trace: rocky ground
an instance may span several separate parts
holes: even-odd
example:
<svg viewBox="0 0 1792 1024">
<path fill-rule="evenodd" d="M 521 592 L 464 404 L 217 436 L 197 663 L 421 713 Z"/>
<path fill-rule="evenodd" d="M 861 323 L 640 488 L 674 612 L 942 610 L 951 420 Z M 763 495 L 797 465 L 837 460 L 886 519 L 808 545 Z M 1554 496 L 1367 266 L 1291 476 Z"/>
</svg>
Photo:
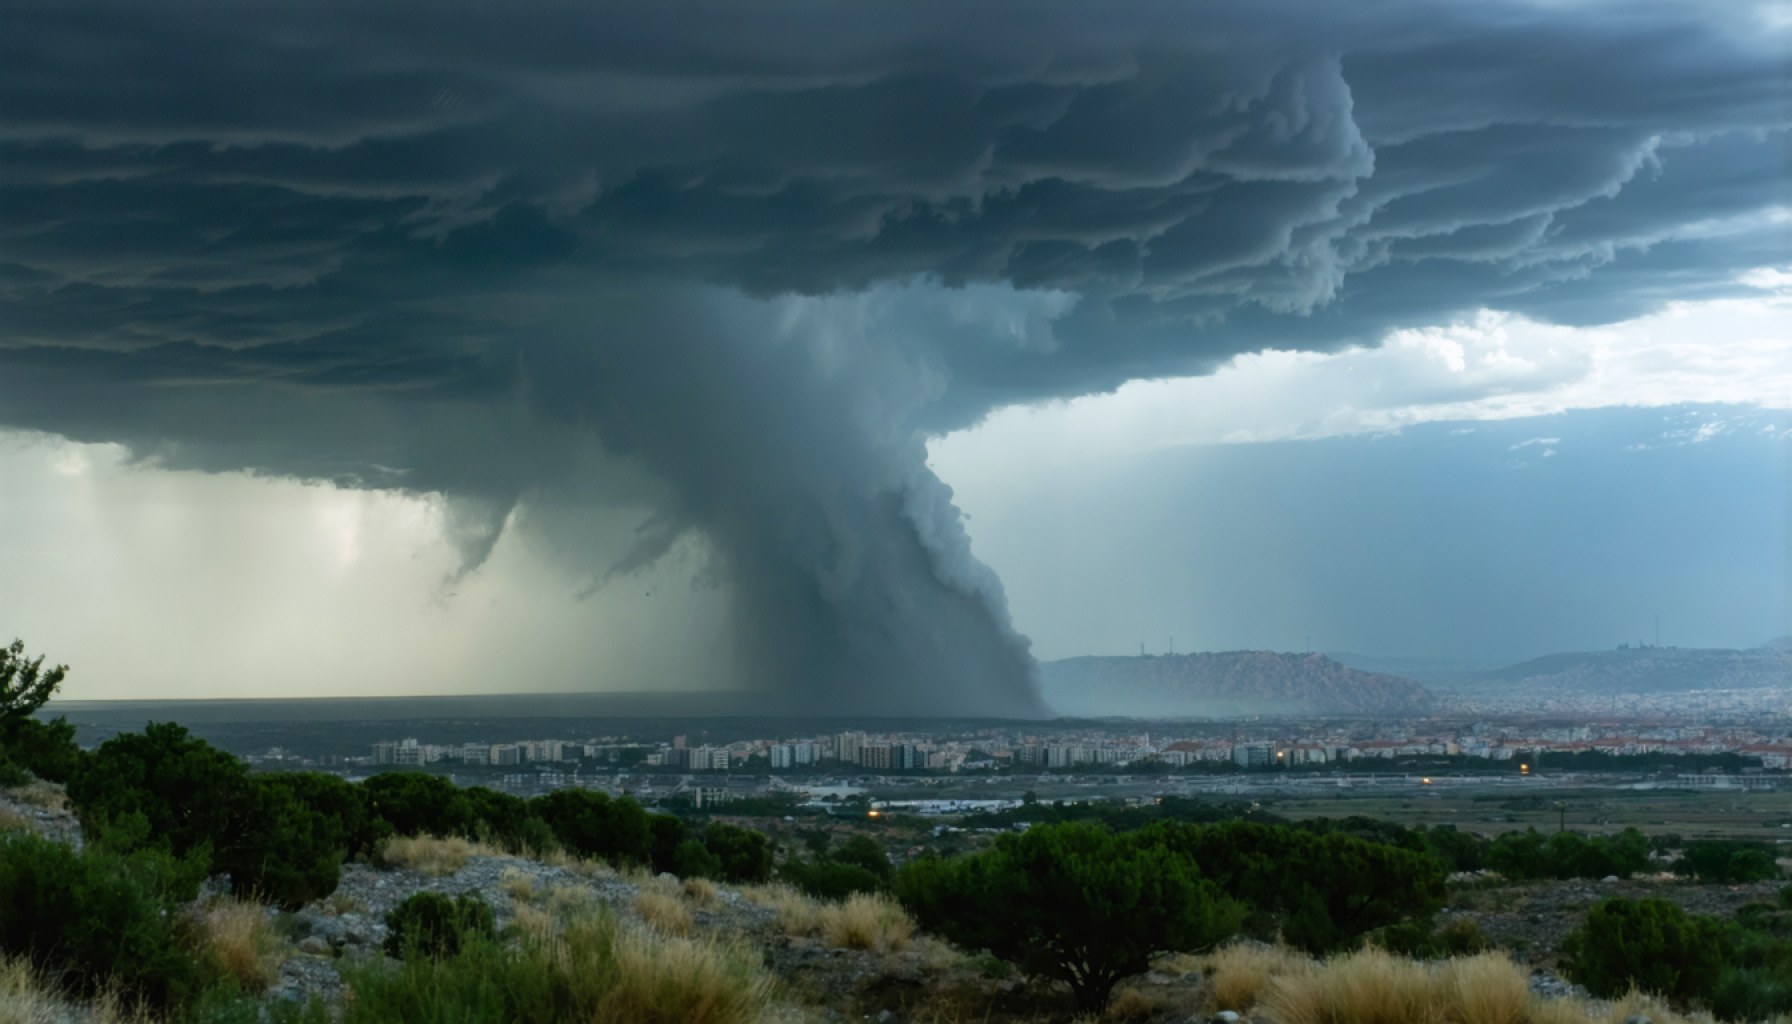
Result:
<svg viewBox="0 0 1792 1024">
<path fill-rule="evenodd" d="M 278 999 L 338 998 L 343 967 L 383 956 L 386 914 L 413 892 L 477 893 L 493 907 L 500 928 L 515 920 L 521 908 L 570 899 L 600 901 L 622 915 L 637 915 L 637 901 L 650 889 L 677 897 L 691 916 L 693 934 L 746 943 L 761 951 L 799 1021 L 871 1020 L 891 1024 L 968 1020 L 1011 1022 L 1062 1019 L 1062 998 L 1013 975 L 999 962 L 958 953 L 923 935 L 897 951 L 836 948 L 818 937 L 790 933 L 778 911 L 752 892 L 719 885 L 686 895 L 673 877 L 621 873 L 586 863 L 553 863 L 487 852 L 471 852 L 457 868 L 440 872 L 357 863 L 344 866 L 340 886 L 331 896 L 291 913 L 268 912 L 276 928 L 292 947 L 269 994 Z M 1532 990 L 1547 996 L 1585 995 L 1555 974 L 1562 938 L 1580 922 L 1590 904 L 1612 896 L 1665 898 L 1694 912 L 1727 915 L 1748 902 L 1772 902 L 1781 882 L 1728 886 L 1693 885 L 1667 876 L 1628 880 L 1509 883 L 1494 878 L 1458 880 L 1444 918 L 1467 917 L 1519 962 L 1532 968 Z M 1134 1019 L 1165 1022 L 1206 1021 L 1225 1008 L 1212 1005 L 1202 971 L 1180 957 L 1181 969 L 1170 964 L 1130 984 Z M 0 790 L 0 828 L 23 828 L 78 845 L 80 826 L 55 787 Z M 65 1007 L 43 1019 L 70 1024 L 88 1019 L 76 1007 Z"/>
</svg>

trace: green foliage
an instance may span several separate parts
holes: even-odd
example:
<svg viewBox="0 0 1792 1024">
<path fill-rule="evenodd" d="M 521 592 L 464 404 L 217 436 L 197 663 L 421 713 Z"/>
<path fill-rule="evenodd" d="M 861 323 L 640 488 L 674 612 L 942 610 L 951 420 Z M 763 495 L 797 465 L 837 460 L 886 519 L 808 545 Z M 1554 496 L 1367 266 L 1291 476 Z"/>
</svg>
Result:
<svg viewBox="0 0 1792 1024">
<path fill-rule="evenodd" d="M 104 743 L 83 765 L 67 788 L 85 829 L 102 844 L 121 852 L 151 847 L 165 849 L 177 857 L 206 859 L 214 870 L 230 873 L 234 891 L 293 908 L 334 890 L 347 840 L 344 826 L 332 816 L 333 803 L 314 810 L 306 798 L 326 791 L 327 785 L 313 780 L 288 781 L 276 776 L 251 776 L 239 761 L 172 724 L 151 724 L 141 733 L 124 734 Z"/>
<path fill-rule="evenodd" d="M 844 842 L 830 854 L 832 860 L 842 864 L 857 867 L 867 872 L 885 886 L 894 879 L 895 869 L 883 846 L 870 836 L 854 835 Z"/>
<path fill-rule="evenodd" d="M 142 733 L 125 733 L 103 743 L 67 786 L 84 828 L 95 834 L 128 817 L 139 816 L 147 823 L 146 842 L 165 847 L 179 857 L 200 850 L 210 851 L 213 845 L 233 835 L 251 795 L 247 771 L 236 758 L 189 735 L 186 729 L 172 723 L 149 724 Z"/>
<path fill-rule="evenodd" d="M 362 783 L 370 814 L 388 827 L 391 833 L 400 835 L 475 836 L 477 818 L 472 801 L 464 790 L 445 778 L 420 772 L 387 772 L 372 777 Z"/>
<path fill-rule="evenodd" d="M 631 799 L 612 799 L 605 794 L 581 789 L 561 789 L 529 801 L 528 809 L 551 828 L 558 842 L 566 849 L 584 856 L 598 857 L 616 865 L 652 863 L 653 839 L 647 813 Z"/>
<path fill-rule="evenodd" d="M 778 867 L 778 877 L 813 897 L 833 901 L 840 901 L 855 893 L 881 891 L 888 883 L 862 867 L 825 858 L 813 860 L 791 859 Z"/>
<path fill-rule="evenodd" d="M 1650 850 L 1649 840 L 1635 828 L 1628 828 L 1610 837 L 1589 837 L 1573 832 L 1558 832 L 1546 838 L 1534 829 L 1503 834 L 1495 839 L 1487 853 L 1486 866 L 1513 880 L 1626 877 L 1648 869 Z"/>
<path fill-rule="evenodd" d="M 766 881 L 771 875 L 773 856 L 770 841 L 764 834 L 715 821 L 703 828 L 702 843 L 716 859 L 719 880 L 731 883 L 756 883 Z"/>
<path fill-rule="evenodd" d="M 1172 850 L 1189 858 L 1227 894 L 1253 910 L 1252 931 L 1265 938 L 1280 933 L 1285 941 L 1309 952 L 1321 953 L 1347 948 L 1366 933 L 1411 918 L 1426 918 L 1442 906 L 1445 872 L 1441 863 L 1428 854 L 1367 841 L 1337 831 L 1318 835 L 1303 830 L 1241 821 L 1202 826 L 1165 824 L 1149 830 Z"/>
<path fill-rule="evenodd" d="M 1376 944 L 1392 953 L 1419 959 L 1439 959 L 1472 955 L 1491 948 L 1492 942 L 1475 921 L 1469 918 L 1456 918 L 1439 927 L 1429 919 L 1411 920 L 1388 926 L 1373 934 Z"/>
<path fill-rule="evenodd" d="M 229 873 L 235 894 L 260 899 L 291 911 L 336 890 L 345 842 L 343 824 L 301 801 L 291 784 L 266 776 L 252 776 L 234 835 L 218 839 L 213 856 L 213 869 Z"/>
<path fill-rule="evenodd" d="M 1686 914 L 1679 906 L 1659 899 L 1630 900 L 1616 897 L 1592 906 L 1584 923 L 1568 935 L 1563 942 L 1565 976 L 1605 999 L 1620 996 L 1633 987 L 1684 1002 L 1709 995 L 1728 959 L 1729 937 L 1717 919 Z"/>
<path fill-rule="evenodd" d="M 1779 878 L 1781 874 L 1772 848 L 1766 844 L 1740 841 L 1706 840 L 1689 843 L 1672 866 L 1676 874 L 1695 878 L 1701 882 L 1731 884 Z"/>
<path fill-rule="evenodd" d="M 674 853 L 669 870 L 681 878 L 719 878 L 722 872 L 721 860 L 703 842 L 695 838 L 688 838 L 680 842 Z"/>
<path fill-rule="evenodd" d="M 472 813 L 473 833 L 471 837 L 492 843 L 512 852 L 522 852 L 527 848 L 526 835 L 531 817 L 526 801 L 519 797 L 482 787 L 470 787 L 464 791 Z M 536 835 L 551 834 L 551 829 Z"/>
<path fill-rule="evenodd" d="M 285 790 L 307 809 L 319 816 L 313 825 L 326 831 L 328 844 L 340 848 L 344 860 L 370 856 L 386 833 L 369 808 L 369 791 L 338 776 L 317 772 L 290 772 L 257 776 L 258 780 L 271 787 Z"/>
<path fill-rule="evenodd" d="M 417 957 L 435 959 L 453 957 L 475 941 L 494 938 L 496 933 L 493 910 L 479 896 L 464 894 L 451 899 L 443 894 L 425 891 L 413 894 L 388 913 L 384 921 L 389 931 L 384 948 L 389 955 L 400 958 Z"/>
<path fill-rule="evenodd" d="M 1709 997 L 1711 1012 L 1720 1019 L 1739 1021 L 1766 1021 L 1782 1013 L 1792 1012 L 1792 972 L 1771 970 L 1766 968 L 1729 968 L 1722 972 L 1715 983 Z"/>
<path fill-rule="evenodd" d="M 79 853 L 67 846 L 30 835 L 0 837 L 0 952 L 25 958 L 79 996 L 91 996 L 113 987 L 129 1001 L 142 1001 L 159 1010 L 179 1005 L 196 993 L 201 982 L 196 961 L 181 947 L 173 922 L 169 898 L 187 894 L 197 883 L 189 867 L 153 851 L 129 857 L 91 847 Z"/>
<path fill-rule="evenodd" d="M 8 646 L 0 649 L 0 740 L 4 738 L 12 722 L 30 717 L 49 700 L 66 676 L 67 666 L 55 666 L 46 671 L 42 668 L 44 657 L 26 659 L 23 642 L 17 639 Z"/>
<path fill-rule="evenodd" d="M 1038 825 L 1024 833 L 1001 836 L 993 847 L 975 855 L 948 860 L 924 859 L 907 864 L 896 877 L 896 892 L 921 924 L 968 949 L 985 949 L 1034 975 L 1066 982 L 1083 1010 L 1100 1010 L 1119 980 L 1146 970 L 1152 957 L 1165 951 L 1202 949 L 1232 934 L 1242 917 L 1242 910 L 1202 877 L 1192 861 L 1174 853 L 1155 837 L 1138 833 L 1117 835 L 1095 824 Z"/>
<path fill-rule="evenodd" d="M 678 868 L 679 850 L 690 838 L 690 831 L 683 820 L 673 815 L 665 814 L 649 814 L 649 827 L 650 865 L 656 873 L 670 872 L 683 877 L 693 877 Z"/>
<path fill-rule="evenodd" d="M 79 768 L 83 753 L 74 741 L 75 726 L 60 717 L 47 722 L 34 718 L 17 718 L 0 725 L 0 766 L 21 770 L 51 782 L 67 783 Z"/>
<path fill-rule="evenodd" d="M 1781 908 L 1787 910 L 1792 910 L 1792 885 L 1785 885 L 1778 892 L 1778 901 Z"/>
</svg>

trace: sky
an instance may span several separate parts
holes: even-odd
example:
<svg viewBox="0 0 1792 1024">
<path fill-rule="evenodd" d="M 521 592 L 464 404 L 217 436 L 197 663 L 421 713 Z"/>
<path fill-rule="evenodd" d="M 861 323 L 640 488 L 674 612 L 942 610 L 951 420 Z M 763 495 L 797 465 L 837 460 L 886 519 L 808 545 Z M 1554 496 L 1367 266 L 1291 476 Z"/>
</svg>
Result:
<svg viewBox="0 0 1792 1024">
<path fill-rule="evenodd" d="M 1778 4 L 1499 0 L 903 4 L 871 15 L 831 3 L 762 4 L 537 4 L 521 15 L 471 3 L 242 6 L 18 5 L 0 14 L 0 565 L 0 629 L 73 666 L 67 698 L 750 688 L 791 707 L 884 713 L 1038 714 L 1036 660 L 1092 652 L 1263 647 L 1501 660 L 1651 637 L 1686 645 L 1747 645 L 1789 632 L 1792 412 L 1791 22 Z"/>
</svg>

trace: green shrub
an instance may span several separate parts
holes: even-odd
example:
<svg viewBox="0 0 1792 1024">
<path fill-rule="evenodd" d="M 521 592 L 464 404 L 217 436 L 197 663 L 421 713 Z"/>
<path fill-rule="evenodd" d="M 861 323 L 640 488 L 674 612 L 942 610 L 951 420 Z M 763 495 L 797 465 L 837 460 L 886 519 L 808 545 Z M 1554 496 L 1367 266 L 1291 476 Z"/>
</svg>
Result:
<svg viewBox="0 0 1792 1024">
<path fill-rule="evenodd" d="M 148 825 L 142 841 L 164 847 L 178 857 L 226 843 L 238 833 L 251 794 L 247 770 L 236 758 L 188 734 L 186 729 L 172 723 L 151 723 L 140 733 L 125 733 L 103 743 L 69 783 L 67 792 L 88 834 L 102 834 L 113 824 L 137 815 Z"/>
<path fill-rule="evenodd" d="M 702 843 L 715 857 L 718 864 L 717 878 L 728 883 L 758 883 L 770 879 L 773 857 L 769 839 L 762 833 L 714 821 L 703 829 Z"/>
<path fill-rule="evenodd" d="M 605 794 L 581 789 L 560 789 L 528 802 L 529 811 L 545 822 L 565 849 L 583 856 L 598 857 L 617 865 L 643 865 L 652 863 L 653 839 L 647 814 L 633 799 L 612 799 Z"/>
<path fill-rule="evenodd" d="M 319 838 L 327 844 L 341 849 L 343 860 L 369 857 L 389 832 L 374 816 L 370 808 L 368 790 L 338 776 L 317 772 L 288 772 L 256 776 L 256 780 L 272 788 L 285 790 L 307 809 L 317 815 L 314 826 L 325 830 L 325 835 Z"/>
<path fill-rule="evenodd" d="M 863 835 L 854 835 L 828 854 L 829 858 L 841 864 L 857 867 L 867 872 L 886 885 L 894 878 L 895 869 L 883 846 L 873 838 Z"/>
<path fill-rule="evenodd" d="M 1728 959 L 1730 936 L 1715 918 L 1689 915 L 1677 905 L 1659 899 L 1631 900 L 1614 897 L 1591 907 L 1584 923 L 1564 939 L 1564 975 L 1603 999 L 1621 996 L 1632 987 L 1684 1002 L 1709 996 Z"/>
<path fill-rule="evenodd" d="M 1716 840 L 1690 842 L 1672 866 L 1676 874 L 1694 878 L 1701 882 L 1730 884 L 1779 878 L 1781 873 L 1772 848 L 1762 843 Z"/>
<path fill-rule="evenodd" d="M 445 778 L 424 773 L 404 771 L 381 773 L 361 783 L 369 811 L 373 818 L 384 823 L 391 834 L 475 837 L 477 819 L 472 801 L 467 792 Z"/>
<path fill-rule="evenodd" d="M 1780 888 L 1778 892 L 1778 901 L 1781 908 L 1788 910 L 1792 910 L 1792 885 L 1787 885 Z"/>
<path fill-rule="evenodd" d="M 113 988 L 128 1001 L 142 1001 L 159 1010 L 181 1005 L 200 989 L 197 961 L 181 945 L 173 923 L 171 897 L 188 895 L 196 886 L 197 871 L 155 850 L 127 856 L 92 847 L 82 852 L 36 836 L 19 834 L 0 838 L 0 953 L 27 959 L 76 994 L 88 997 Z"/>
<path fill-rule="evenodd" d="M 886 887 L 885 881 L 859 865 L 827 859 L 808 861 L 792 858 L 777 869 L 779 878 L 811 896 L 830 901 L 841 901 L 855 893 L 868 893 L 880 891 Z"/>
<path fill-rule="evenodd" d="M 673 815 L 665 814 L 649 814 L 649 833 L 650 865 L 656 873 L 670 872 L 686 878 L 686 873 L 678 868 L 678 855 L 680 847 L 691 838 L 690 831 L 683 820 Z"/>
<path fill-rule="evenodd" d="M 1491 940 L 1474 920 L 1460 916 L 1439 927 L 1429 920 L 1413 920 L 1391 925 L 1375 933 L 1376 944 L 1389 952 L 1418 959 L 1440 959 L 1472 955 L 1491 948 Z"/>
<path fill-rule="evenodd" d="M 719 878 L 723 869 L 720 860 L 703 842 L 695 838 L 687 838 L 680 843 L 674 853 L 669 870 L 681 878 Z"/>
<path fill-rule="evenodd" d="M 1169 850 L 1158 837 L 1137 833 L 1117 835 L 1098 825 L 1075 822 L 1040 826 L 1000 837 L 993 847 L 973 855 L 948 860 L 926 859 L 910 862 L 896 875 L 896 892 L 921 925 L 970 950 L 985 949 L 1035 975 L 1067 983 L 1083 1011 L 1101 1010 L 1119 979 L 1146 971 L 1152 958 L 1167 951 L 1205 949 L 1236 931 L 1243 910 L 1202 877 L 1192 860 Z"/>
<path fill-rule="evenodd" d="M 1715 1016 L 1727 1020 L 1752 1022 L 1769 1020 L 1779 1014 L 1792 1012 L 1792 974 L 1765 968 L 1728 968 L 1720 974 L 1709 997 L 1710 1007 Z"/>
<path fill-rule="evenodd" d="M 525 848 L 525 830 L 531 818 L 526 801 L 519 797 L 482 787 L 469 787 L 465 792 L 472 814 L 472 837 L 513 852 L 522 852 Z"/>
<path fill-rule="evenodd" d="M 1158 824 L 1143 831 L 1176 853 L 1191 858 L 1203 876 L 1252 910 L 1251 932 L 1267 939 L 1279 934 L 1287 942 L 1309 952 L 1324 953 L 1348 948 L 1369 932 L 1404 920 L 1428 917 L 1442 907 L 1446 876 L 1443 864 L 1428 854 L 1359 839 L 1340 831 L 1318 834 L 1282 826 L 1233 821 L 1210 825 Z"/>
<path fill-rule="evenodd" d="M 326 784 L 301 778 L 250 775 L 238 760 L 171 724 L 150 724 L 142 734 L 124 734 L 106 742 L 85 762 L 69 786 L 69 794 L 89 835 L 120 852 L 151 847 L 166 849 L 176 856 L 208 859 L 212 869 L 230 874 L 234 892 L 293 908 L 334 891 L 347 838 L 333 803 L 316 811 L 303 799 L 323 792 Z"/>
<path fill-rule="evenodd" d="M 16 777 L 13 784 L 24 781 L 23 772 L 28 772 L 35 777 L 58 783 L 67 783 L 79 768 L 84 754 L 74 741 L 75 727 L 63 718 L 59 717 L 47 722 L 34 718 L 23 718 L 10 721 L 0 731 L 0 766 L 10 770 Z"/>
<path fill-rule="evenodd" d="M 1626 877 L 1648 869 L 1651 842 L 1638 830 L 1626 829 L 1610 837 L 1590 837 L 1572 832 L 1558 832 L 1546 838 L 1534 829 L 1508 833 L 1495 838 L 1487 853 L 1486 866 L 1513 880 Z"/>
<path fill-rule="evenodd" d="M 388 913 L 385 919 L 388 933 L 384 948 L 389 955 L 400 958 L 440 959 L 457 955 L 473 941 L 493 938 L 496 932 L 493 911 L 479 896 L 464 894 L 451 899 L 443 894 L 425 891 L 413 894 Z"/>
</svg>

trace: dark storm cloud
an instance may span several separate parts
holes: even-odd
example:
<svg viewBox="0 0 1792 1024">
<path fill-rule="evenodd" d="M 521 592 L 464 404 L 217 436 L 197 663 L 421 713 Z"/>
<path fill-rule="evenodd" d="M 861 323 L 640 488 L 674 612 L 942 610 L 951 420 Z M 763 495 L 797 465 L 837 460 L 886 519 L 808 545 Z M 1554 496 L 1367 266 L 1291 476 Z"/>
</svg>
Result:
<svg viewBox="0 0 1792 1024">
<path fill-rule="evenodd" d="M 735 599 L 744 678 L 873 708 L 1031 709 L 1026 645 L 1009 627 L 999 584 L 971 555 L 948 490 L 925 469 L 922 432 L 971 421 L 998 403 L 1106 389 L 1133 377 L 1195 372 L 1264 344 L 1334 347 L 1484 305 L 1587 323 L 1726 289 L 1739 269 L 1784 259 L 1787 132 L 1786 38 L 1750 6 L 1649 3 L 1312 3 L 568 5 L 508 9 L 468 4 L 10 6 L 0 27 L 0 419 L 208 469 L 241 468 L 443 493 L 456 501 L 462 547 L 475 567 L 518 502 L 581 477 L 614 480 L 599 497 L 656 509 L 619 568 L 639 567 L 692 531 L 706 537 Z"/>
</svg>

